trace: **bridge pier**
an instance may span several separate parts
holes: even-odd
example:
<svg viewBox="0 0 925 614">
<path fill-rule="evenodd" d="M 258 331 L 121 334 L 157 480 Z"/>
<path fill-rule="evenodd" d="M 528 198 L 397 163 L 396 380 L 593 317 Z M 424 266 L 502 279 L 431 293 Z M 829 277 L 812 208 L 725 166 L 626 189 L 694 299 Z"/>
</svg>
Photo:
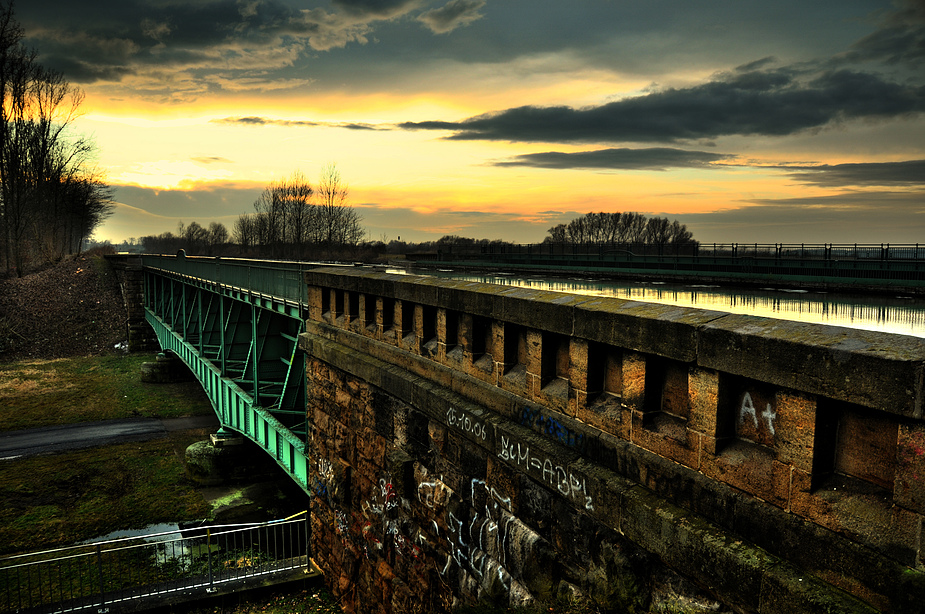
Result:
<svg viewBox="0 0 925 614">
<path fill-rule="evenodd" d="M 141 370 L 141 381 L 148 383 L 174 383 L 191 381 L 195 378 L 186 364 L 180 358 L 173 354 L 164 352 L 157 354 L 155 361 L 142 363 Z"/>
<path fill-rule="evenodd" d="M 141 257 L 108 257 L 107 262 L 113 267 L 119 281 L 127 316 L 127 328 L 128 348 L 130 352 L 138 352 L 155 351 L 159 348 L 156 336 L 146 320 L 143 296 L 144 292 L 144 275 Z"/>
</svg>

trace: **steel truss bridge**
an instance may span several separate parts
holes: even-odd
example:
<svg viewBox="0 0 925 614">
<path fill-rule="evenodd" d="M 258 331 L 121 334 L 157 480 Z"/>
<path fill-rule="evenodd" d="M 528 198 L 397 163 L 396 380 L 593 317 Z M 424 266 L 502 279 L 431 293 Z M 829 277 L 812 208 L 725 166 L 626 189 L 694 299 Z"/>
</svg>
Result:
<svg viewBox="0 0 925 614">
<path fill-rule="evenodd" d="M 205 389 L 222 426 L 219 434 L 239 433 L 259 445 L 308 493 L 308 470 L 305 361 L 297 346 L 307 313 L 304 271 L 318 264 L 187 257 L 177 256 L 143 256 L 145 318 L 153 329 L 162 349 L 179 356 Z"/>
</svg>

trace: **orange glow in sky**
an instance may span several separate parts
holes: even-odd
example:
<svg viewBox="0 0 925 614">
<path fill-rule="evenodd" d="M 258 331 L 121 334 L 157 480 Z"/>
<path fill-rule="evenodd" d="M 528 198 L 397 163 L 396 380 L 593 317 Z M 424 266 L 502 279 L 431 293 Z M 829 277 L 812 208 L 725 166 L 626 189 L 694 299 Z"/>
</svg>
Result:
<svg viewBox="0 0 925 614">
<path fill-rule="evenodd" d="M 915 1 L 857 0 L 834 7 L 787 0 L 773 4 L 749 1 L 728 5 L 670 0 L 655 8 L 596 0 L 580 3 L 479 0 L 449 5 L 440 1 L 366 3 L 289 0 L 254 5 L 138 2 L 129 6 L 109 0 L 79 6 L 59 0 L 37 0 L 17 6 L 17 16 L 44 66 L 57 69 L 88 94 L 74 128 L 96 140 L 99 167 L 114 190 L 117 209 L 95 236 L 113 241 L 176 230 L 178 223 L 232 223 L 252 206 L 263 187 L 298 170 L 313 180 L 325 165 L 336 164 L 372 239 L 434 240 L 445 234 L 524 242 L 541 242 L 549 228 L 592 211 L 630 211 L 677 218 L 703 242 L 918 242 L 925 233 L 925 80 L 908 45 L 925 31 L 925 16 Z"/>
</svg>

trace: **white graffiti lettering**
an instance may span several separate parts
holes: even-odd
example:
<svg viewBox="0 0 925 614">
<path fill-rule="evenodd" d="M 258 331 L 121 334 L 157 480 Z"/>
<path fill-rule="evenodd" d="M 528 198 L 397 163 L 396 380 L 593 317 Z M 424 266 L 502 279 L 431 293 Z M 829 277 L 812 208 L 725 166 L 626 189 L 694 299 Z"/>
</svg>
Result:
<svg viewBox="0 0 925 614">
<path fill-rule="evenodd" d="M 745 392 L 741 403 L 738 421 L 740 425 L 745 422 L 746 416 L 750 416 L 755 429 L 757 430 L 759 426 L 759 416 L 755 407 L 751 396 L 749 392 Z M 775 422 L 777 415 L 776 411 L 772 410 L 771 404 L 767 403 L 765 410 L 760 413 L 761 418 L 766 422 L 768 430 L 773 438 L 775 435 Z"/>
<path fill-rule="evenodd" d="M 476 437 L 484 441 L 487 437 L 487 429 L 484 423 L 463 411 L 458 411 L 454 408 L 450 408 L 446 414 L 446 418 L 447 424 L 451 427 L 457 428 L 463 432 L 470 433 Z"/>
<path fill-rule="evenodd" d="M 537 474 L 543 482 L 553 487 L 563 495 L 584 504 L 587 511 L 593 511 L 593 499 L 587 492 L 587 487 L 585 478 L 575 474 L 556 462 L 553 458 L 531 455 L 529 445 L 510 441 L 507 436 L 502 435 L 498 457 L 528 471 Z"/>
</svg>

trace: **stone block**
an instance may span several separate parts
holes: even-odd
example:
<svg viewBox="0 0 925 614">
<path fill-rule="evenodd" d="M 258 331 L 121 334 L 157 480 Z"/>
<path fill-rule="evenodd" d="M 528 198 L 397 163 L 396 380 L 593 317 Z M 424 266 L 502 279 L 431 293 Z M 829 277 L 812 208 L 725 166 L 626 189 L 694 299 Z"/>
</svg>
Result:
<svg viewBox="0 0 925 614">
<path fill-rule="evenodd" d="M 646 360 L 643 355 L 633 352 L 624 352 L 622 364 L 622 402 L 625 406 L 634 410 L 642 410 L 645 399 Z"/>
<path fill-rule="evenodd" d="M 689 389 L 690 413 L 688 425 L 691 429 L 712 437 L 717 437 L 717 423 L 719 407 L 719 374 L 715 371 L 691 366 L 688 381 Z"/>
<path fill-rule="evenodd" d="M 700 327 L 728 314 L 699 309 L 626 300 L 596 298 L 580 304 L 573 335 L 613 346 L 664 357 L 684 362 L 692 362 L 697 358 L 698 332 Z"/>
<path fill-rule="evenodd" d="M 553 598 L 557 584 L 556 576 L 558 556 L 552 545 L 516 517 L 510 517 L 503 523 L 504 537 L 503 542 L 505 567 L 513 577 L 523 584 L 537 597 L 548 601 Z"/>
<path fill-rule="evenodd" d="M 533 329 L 526 330 L 526 365 L 527 392 L 530 398 L 534 398 L 540 391 L 542 371 L 542 357 L 543 337 L 540 331 Z"/>
<path fill-rule="evenodd" d="M 701 366 L 775 385 L 910 417 L 922 417 L 923 397 L 922 382 L 925 353 L 925 339 L 907 336 L 741 315 L 731 315 L 703 325 L 696 360 Z"/>
<path fill-rule="evenodd" d="M 874 614 L 877 610 L 865 603 L 832 587 L 813 576 L 787 564 L 779 564 L 775 569 L 773 574 L 766 574 L 761 587 L 759 612 L 769 614 L 783 612 L 790 614 L 815 614 L 822 612 L 829 614 Z"/>
<path fill-rule="evenodd" d="M 587 394 L 589 390 L 588 374 L 589 370 L 589 346 L 586 340 L 578 338 L 572 338 L 569 348 L 568 380 L 572 389 Z"/>
<path fill-rule="evenodd" d="M 888 493 L 870 483 L 847 476 L 837 475 L 830 477 L 819 488 L 813 488 L 809 473 L 795 471 L 793 477 L 793 492 L 791 511 L 856 543 L 864 545 L 911 568 L 918 567 L 922 522 L 921 515 L 894 504 Z"/>
<path fill-rule="evenodd" d="M 775 396 L 776 411 L 768 418 L 774 438 L 773 444 L 780 462 L 791 465 L 797 469 L 808 473 L 812 471 L 816 420 L 816 401 L 814 397 L 789 390 L 778 390 Z"/>
<path fill-rule="evenodd" d="M 773 451 L 762 446 L 741 440 L 735 440 L 724 447 L 717 456 L 702 455 L 700 468 L 704 475 L 744 491 L 782 509 L 789 509 L 790 499 L 791 467 L 776 460 Z"/>
<path fill-rule="evenodd" d="M 503 289 L 498 295 L 501 300 L 499 304 L 500 309 L 494 312 L 496 317 L 507 322 L 569 336 L 574 334 L 575 309 L 591 300 L 585 296 L 516 287 Z"/>
<path fill-rule="evenodd" d="M 641 412 L 633 412 L 632 442 L 644 449 L 692 468 L 697 469 L 700 463 L 700 440 L 699 433 L 691 431 L 680 421 L 673 417 L 664 414 L 651 416 L 647 416 Z"/>
<path fill-rule="evenodd" d="M 459 518 L 459 509 L 463 504 L 459 495 L 440 476 L 436 476 L 426 472 L 416 472 L 415 477 L 417 485 L 417 511 L 422 521 L 422 526 L 426 531 L 427 536 L 435 543 L 439 542 L 447 536 L 450 529 L 450 517 Z"/>
<path fill-rule="evenodd" d="M 729 536 L 681 509 L 666 503 L 637 486 L 625 493 L 621 528 L 624 535 L 647 550 L 658 555 L 673 568 L 680 569 L 704 586 L 709 587 L 734 609 L 751 612 L 759 612 L 760 594 L 765 569 L 775 563 L 773 557 Z"/>
<path fill-rule="evenodd" d="M 576 402 L 574 417 L 599 430 L 628 439 L 631 431 L 630 422 L 623 420 L 624 410 L 619 398 L 608 394 L 599 396 L 594 402 L 587 402 L 579 396 Z"/>
<path fill-rule="evenodd" d="M 925 426 L 921 423 L 899 425 L 897 459 L 894 492 L 896 503 L 910 510 L 925 514 Z"/>
<path fill-rule="evenodd" d="M 900 425 L 895 415 L 846 404 L 832 403 L 832 410 L 836 412 L 838 417 L 837 439 L 835 441 L 835 472 L 853 476 L 876 485 L 888 491 L 894 490 L 897 465 L 901 464 L 898 447 Z"/>
<path fill-rule="evenodd" d="M 496 458 L 489 456 L 487 460 L 487 467 L 485 480 L 472 480 L 472 505 L 476 509 L 483 505 L 485 514 L 497 522 L 503 513 L 519 514 L 518 499 L 520 488 L 520 474 Z"/>
</svg>

